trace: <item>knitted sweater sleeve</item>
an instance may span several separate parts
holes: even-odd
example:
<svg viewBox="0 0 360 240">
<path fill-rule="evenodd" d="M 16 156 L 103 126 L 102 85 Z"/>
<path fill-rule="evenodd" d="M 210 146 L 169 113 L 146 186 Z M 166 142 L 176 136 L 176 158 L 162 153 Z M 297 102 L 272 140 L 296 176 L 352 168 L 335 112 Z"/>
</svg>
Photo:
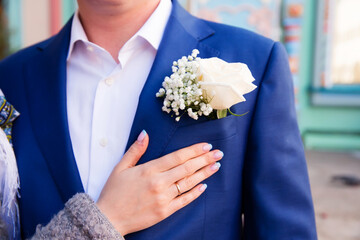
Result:
<svg viewBox="0 0 360 240">
<path fill-rule="evenodd" d="M 65 205 L 65 208 L 52 218 L 52 220 L 45 226 L 38 225 L 35 234 L 30 240 L 60 239 L 113 239 L 124 240 L 120 233 L 116 231 L 116 230 L 106 217 L 101 213 L 92 199 L 86 193 L 78 193 L 71 198 Z"/>
</svg>

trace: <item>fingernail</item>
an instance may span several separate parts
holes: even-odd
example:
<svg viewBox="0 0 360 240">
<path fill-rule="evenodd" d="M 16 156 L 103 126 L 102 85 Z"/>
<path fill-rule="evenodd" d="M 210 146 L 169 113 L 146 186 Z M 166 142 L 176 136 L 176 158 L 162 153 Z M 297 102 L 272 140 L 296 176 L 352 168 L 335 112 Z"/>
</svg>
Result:
<svg viewBox="0 0 360 240">
<path fill-rule="evenodd" d="M 142 130 L 142 131 L 139 135 L 137 139 L 137 141 L 141 143 L 145 138 L 147 134 L 145 130 Z"/>
<path fill-rule="evenodd" d="M 217 162 L 212 165 L 210 167 L 211 170 L 214 171 L 218 170 L 221 166 L 222 165 L 218 162 Z"/>
<path fill-rule="evenodd" d="M 224 155 L 225 154 L 221 151 L 216 151 L 218 152 L 215 152 L 213 156 L 214 156 L 215 159 L 221 159 Z"/>
<path fill-rule="evenodd" d="M 206 152 L 210 151 L 211 150 L 213 146 L 210 144 L 206 144 L 203 146 L 203 150 Z"/>
<path fill-rule="evenodd" d="M 206 190 L 207 186 L 207 184 L 202 184 L 199 188 L 200 193 L 201 192 L 204 192 Z"/>
</svg>

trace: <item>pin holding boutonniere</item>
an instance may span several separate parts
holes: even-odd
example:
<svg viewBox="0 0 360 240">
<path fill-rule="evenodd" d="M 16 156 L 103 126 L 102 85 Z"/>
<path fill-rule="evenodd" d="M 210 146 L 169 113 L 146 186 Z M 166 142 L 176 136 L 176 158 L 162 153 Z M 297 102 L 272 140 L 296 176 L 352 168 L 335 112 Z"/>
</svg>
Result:
<svg viewBox="0 0 360 240">
<path fill-rule="evenodd" d="M 163 84 L 156 96 L 164 98 L 162 110 L 170 114 L 171 113 L 176 116 L 176 121 L 179 121 L 182 115 L 187 113 L 188 116 L 196 120 L 203 115 L 212 118 L 221 118 L 226 117 L 228 113 L 238 116 L 243 116 L 235 114 L 230 111 L 230 107 L 246 100 L 243 95 L 254 90 L 257 87 L 251 83 L 255 80 L 246 64 L 242 63 L 228 63 L 218 58 L 214 58 L 202 59 L 198 57 L 199 51 L 195 48 L 188 57 L 183 57 L 177 61 L 173 62 L 172 70 L 173 72 L 170 77 L 165 77 Z"/>
</svg>

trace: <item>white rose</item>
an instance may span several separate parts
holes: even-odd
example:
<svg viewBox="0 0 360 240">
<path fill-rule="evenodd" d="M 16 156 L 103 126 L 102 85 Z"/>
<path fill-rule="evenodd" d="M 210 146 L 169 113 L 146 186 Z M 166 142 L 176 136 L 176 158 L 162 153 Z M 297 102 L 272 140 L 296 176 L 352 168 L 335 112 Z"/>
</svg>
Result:
<svg viewBox="0 0 360 240">
<path fill-rule="evenodd" d="M 211 100 L 210 104 L 215 110 L 227 109 L 240 102 L 246 101 L 243 95 L 254 90 L 257 87 L 251 83 L 255 80 L 246 64 L 240 63 L 228 63 L 218 58 L 210 58 L 206 59 L 198 59 L 199 66 L 197 74 L 201 88 L 205 91 L 205 95 L 209 101 Z"/>
</svg>

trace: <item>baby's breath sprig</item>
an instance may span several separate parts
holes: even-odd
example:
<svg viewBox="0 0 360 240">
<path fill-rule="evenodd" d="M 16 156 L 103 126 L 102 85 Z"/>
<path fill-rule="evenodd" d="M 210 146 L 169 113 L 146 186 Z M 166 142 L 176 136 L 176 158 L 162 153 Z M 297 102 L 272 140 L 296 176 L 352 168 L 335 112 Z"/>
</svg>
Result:
<svg viewBox="0 0 360 240">
<path fill-rule="evenodd" d="M 172 73 L 170 77 L 165 77 L 162 87 L 156 94 L 156 97 L 162 97 L 164 98 L 162 110 L 167 113 L 175 115 L 175 120 L 179 121 L 182 116 L 187 113 L 188 116 L 196 120 L 202 115 L 209 116 L 213 111 L 213 109 L 209 103 L 209 99 L 205 96 L 205 92 L 201 89 L 197 75 L 199 65 L 198 60 L 201 58 L 197 57 L 199 51 L 195 48 L 188 57 L 183 56 L 179 61 L 174 61 L 172 67 Z"/>
</svg>

